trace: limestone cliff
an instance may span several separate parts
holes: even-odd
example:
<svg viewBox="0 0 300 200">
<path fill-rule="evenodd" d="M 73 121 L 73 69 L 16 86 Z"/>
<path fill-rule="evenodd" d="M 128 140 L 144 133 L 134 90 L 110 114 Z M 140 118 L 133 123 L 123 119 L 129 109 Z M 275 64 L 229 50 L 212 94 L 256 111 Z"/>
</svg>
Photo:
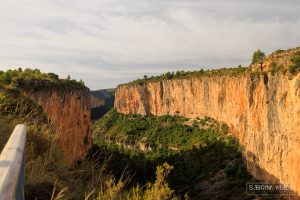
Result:
<svg viewBox="0 0 300 200">
<path fill-rule="evenodd" d="M 115 107 L 118 112 L 127 114 L 131 113 L 160 115 L 179 115 L 190 118 L 208 116 L 227 123 L 231 129 L 231 133 L 235 135 L 245 147 L 245 156 L 248 169 L 255 177 L 268 182 L 290 184 L 299 195 L 300 193 L 300 74 L 291 78 L 282 74 L 260 73 L 249 73 L 236 76 L 229 75 L 211 76 L 207 76 L 148 82 L 143 84 L 128 84 L 118 86 L 116 92 Z"/>
<path fill-rule="evenodd" d="M 50 123 L 59 135 L 59 141 L 64 154 L 64 158 L 67 164 L 72 164 L 76 161 L 81 159 L 87 152 L 91 146 L 90 117 L 90 92 L 88 88 L 84 87 L 79 87 L 75 88 L 69 87 L 58 87 L 54 88 L 50 86 L 46 86 L 45 88 L 39 89 L 32 89 L 32 87 L 23 87 L 22 92 L 23 90 L 24 95 L 30 98 L 37 104 L 41 106 L 48 117 Z M 46 84 L 39 83 L 44 86 Z"/>
</svg>

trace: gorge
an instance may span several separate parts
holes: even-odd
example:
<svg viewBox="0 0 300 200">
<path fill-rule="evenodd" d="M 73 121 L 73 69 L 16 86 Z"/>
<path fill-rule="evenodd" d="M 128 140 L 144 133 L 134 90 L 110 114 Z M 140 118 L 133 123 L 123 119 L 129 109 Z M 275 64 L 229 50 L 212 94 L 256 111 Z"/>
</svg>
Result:
<svg viewBox="0 0 300 200">
<path fill-rule="evenodd" d="M 250 199 L 258 197 L 248 195 L 244 187 L 248 182 L 283 184 L 291 187 L 298 197 L 300 193 L 300 156 L 299 152 L 300 142 L 299 130 L 300 119 L 300 65 L 294 61 L 300 62 L 299 48 L 286 51 L 277 51 L 248 67 L 226 68 L 210 70 L 168 72 L 159 76 L 140 79 L 120 85 L 115 89 L 100 90 L 91 92 L 82 81 L 77 81 L 70 78 L 61 79 L 53 73 L 43 73 L 36 69 L 0 71 L 0 97 L 2 136 L 0 144 L 5 144 L 10 129 L 18 123 L 25 123 L 28 127 L 28 140 L 26 148 L 26 179 L 25 192 L 28 199 L 39 197 L 50 198 L 58 180 L 58 193 L 63 192 L 72 199 L 81 199 L 96 194 L 108 198 L 132 199 L 136 192 L 142 195 L 141 200 L 151 193 L 153 199 L 167 195 L 169 199 Z M 121 187 L 115 192 L 110 192 L 117 187 Z"/>
</svg>

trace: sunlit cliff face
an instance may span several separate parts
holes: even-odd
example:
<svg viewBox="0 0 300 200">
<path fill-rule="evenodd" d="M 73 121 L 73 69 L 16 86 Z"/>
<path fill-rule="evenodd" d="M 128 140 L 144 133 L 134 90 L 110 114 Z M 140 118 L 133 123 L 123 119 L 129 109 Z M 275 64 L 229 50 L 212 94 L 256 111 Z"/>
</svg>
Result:
<svg viewBox="0 0 300 200">
<path fill-rule="evenodd" d="M 127 114 L 131 113 L 161 115 L 180 115 L 185 117 L 192 118 L 208 116 L 227 123 L 231 129 L 231 133 L 235 135 L 244 147 L 244 154 L 248 169 L 253 175 L 259 179 L 271 182 L 279 182 L 285 184 L 290 184 L 299 195 L 300 193 L 300 97 L 300 74 L 291 78 L 280 74 L 264 73 L 266 74 L 246 74 L 238 76 L 233 76 L 229 75 L 167 80 L 137 85 L 120 85 L 117 89 L 116 94 L 115 107 L 118 112 Z"/>
</svg>

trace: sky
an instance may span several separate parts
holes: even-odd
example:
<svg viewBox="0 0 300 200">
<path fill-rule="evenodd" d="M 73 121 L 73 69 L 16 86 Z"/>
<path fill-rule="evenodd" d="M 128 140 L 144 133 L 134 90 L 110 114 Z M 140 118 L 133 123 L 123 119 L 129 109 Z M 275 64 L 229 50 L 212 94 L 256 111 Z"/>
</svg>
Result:
<svg viewBox="0 0 300 200">
<path fill-rule="evenodd" d="M 250 63 L 253 51 L 260 49 L 268 54 L 278 49 L 286 49 L 300 46 L 300 0 L 167 0 L 12 0 L 6 1 L 0 0 L 0 70 L 15 68 L 38 68 L 45 72 L 54 72 L 63 78 L 70 74 L 72 78 L 83 80 L 87 86 L 93 89 L 113 88 L 119 84 L 148 75 L 156 75 L 169 71 L 206 69 L 237 66 L 241 64 L 247 67 Z"/>
</svg>

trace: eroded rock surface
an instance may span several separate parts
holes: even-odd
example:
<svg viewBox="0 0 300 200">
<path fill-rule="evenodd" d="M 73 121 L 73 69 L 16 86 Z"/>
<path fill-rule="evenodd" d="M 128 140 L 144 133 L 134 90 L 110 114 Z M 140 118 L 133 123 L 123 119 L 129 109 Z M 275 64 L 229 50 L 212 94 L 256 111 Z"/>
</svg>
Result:
<svg viewBox="0 0 300 200">
<path fill-rule="evenodd" d="M 82 159 L 87 153 L 91 146 L 90 114 L 90 94 L 89 89 L 85 87 L 79 88 L 70 88 L 66 87 L 60 88 L 52 88 L 51 87 L 35 90 L 24 87 L 23 94 L 33 100 L 34 102 L 42 107 L 48 118 L 50 123 L 59 135 L 60 144 L 64 154 L 64 158 L 67 164 L 74 164 L 78 160 Z"/>
</svg>

